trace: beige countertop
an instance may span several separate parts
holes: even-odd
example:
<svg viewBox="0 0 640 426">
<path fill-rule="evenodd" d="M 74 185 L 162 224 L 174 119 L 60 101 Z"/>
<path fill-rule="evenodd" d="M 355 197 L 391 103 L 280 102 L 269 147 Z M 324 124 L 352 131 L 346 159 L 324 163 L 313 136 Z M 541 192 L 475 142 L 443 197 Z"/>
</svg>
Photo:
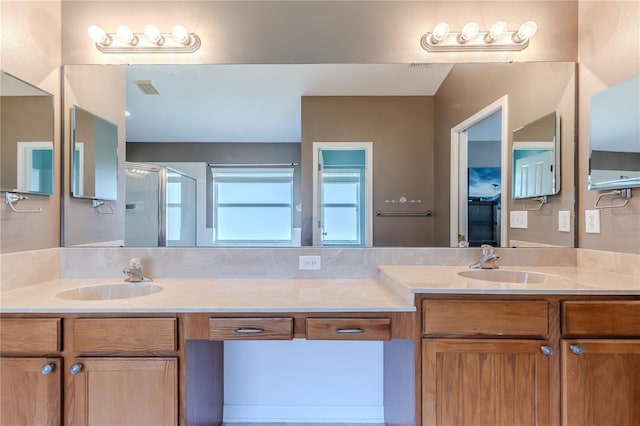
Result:
<svg viewBox="0 0 640 426">
<path fill-rule="evenodd" d="M 368 279 L 185 279 L 156 279 L 152 284 L 162 286 L 162 290 L 156 293 L 134 298 L 107 300 L 71 300 L 59 298 L 55 294 L 74 288 L 104 284 L 125 284 L 121 279 L 59 279 L 0 293 L 0 311 L 4 313 L 53 313 L 148 312 L 167 312 L 258 313 L 281 312 L 390 312 L 415 311 L 415 307 L 397 294 L 394 288 L 378 280 Z"/>
<path fill-rule="evenodd" d="M 162 291 L 141 297 L 107 300 L 70 300 L 57 297 L 58 293 L 75 288 L 105 284 L 124 284 L 120 279 L 59 279 L 0 293 L 0 313 L 75 313 L 126 312 L 130 313 L 159 312 L 266 313 L 275 312 L 415 312 L 414 295 L 420 293 L 459 294 L 501 294 L 640 295 L 640 277 L 575 266 L 502 267 L 498 271 L 514 271 L 544 274 L 535 282 L 501 282 L 462 277 L 458 273 L 471 271 L 465 266 L 380 265 L 381 279 L 193 279 L 157 279 L 152 283 L 162 287 Z"/>
<path fill-rule="evenodd" d="M 411 295 L 406 302 L 413 302 L 413 295 L 420 293 L 481 294 L 549 294 L 584 295 L 640 295 L 640 277 L 636 276 L 604 271 L 592 268 L 571 266 L 536 266 L 502 267 L 496 271 L 503 272 L 514 271 L 541 274 L 539 282 L 504 282 L 462 277 L 458 274 L 473 271 L 479 273 L 487 272 L 491 275 L 492 271 L 474 270 L 464 266 L 414 266 L 392 265 L 379 267 L 382 279 L 395 287 L 399 295 L 406 293 Z"/>
</svg>

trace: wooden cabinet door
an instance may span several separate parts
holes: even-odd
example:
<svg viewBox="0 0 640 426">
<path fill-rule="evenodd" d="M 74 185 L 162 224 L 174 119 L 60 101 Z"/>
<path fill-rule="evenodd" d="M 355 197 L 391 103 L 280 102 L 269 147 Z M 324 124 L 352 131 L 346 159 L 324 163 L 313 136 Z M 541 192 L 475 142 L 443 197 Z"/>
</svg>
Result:
<svg viewBox="0 0 640 426">
<path fill-rule="evenodd" d="M 459 425 L 492 426 L 503 425 L 507 426 L 548 425 L 550 421 L 550 363 L 557 355 L 544 353 L 540 348 L 548 344 L 544 341 L 538 340 L 448 339 L 423 339 L 423 369 L 422 373 L 423 393 L 423 426 L 455 426 Z"/>
<path fill-rule="evenodd" d="M 634 339 L 615 340 L 595 339 L 562 340 L 562 425 L 597 426 L 640 426 L 640 340 Z"/>
<path fill-rule="evenodd" d="M 61 358 L 22 358 L 2 357 L 0 361 L 0 425 L 23 425 L 46 426 L 61 425 Z"/>
<path fill-rule="evenodd" d="M 75 425 L 108 426 L 157 426 L 177 424 L 178 391 L 177 370 L 177 358 L 85 358 L 76 358 L 74 366 L 81 366 L 78 371 L 71 371 L 72 402 L 70 402 L 71 412 L 67 423 Z"/>
</svg>

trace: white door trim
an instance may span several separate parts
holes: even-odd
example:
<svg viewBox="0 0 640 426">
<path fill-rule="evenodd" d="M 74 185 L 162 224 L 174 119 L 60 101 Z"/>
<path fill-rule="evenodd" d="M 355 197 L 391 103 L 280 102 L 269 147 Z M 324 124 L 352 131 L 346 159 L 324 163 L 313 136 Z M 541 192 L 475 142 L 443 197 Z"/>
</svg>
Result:
<svg viewBox="0 0 640 426">
<path fill-rule="evenodd" d="M 461 220 L 459 203 L 466 200 L 466 189 L 461 189 L 461 184 L 466 182 L 463 177 L 467 175 L 467 139 L 465 133 L 468 129 L 496 112 L 501 111 L 501 184 L 500 243 L 502 247 L 507 245 L 507 199 L 508 177 L 508 95 L 505 95 L 457 125 L 451 128 L 450 189 L 450 247 L 457 247 Z"/>
<path fill-rule="evenodd" d="M 313 176 L 312 221 L 312 231 L 313 245 L 317 246 L 321 245 L 320 230 L 318 226 L 320 215 L 319 205 L 318 178 L 319 151 L 325 148 L 349 150 L 352 149 L 365 149 L 365 199 L 365 247 L 373 247 L 373 142 L 313 142 Z"/>
</svg>

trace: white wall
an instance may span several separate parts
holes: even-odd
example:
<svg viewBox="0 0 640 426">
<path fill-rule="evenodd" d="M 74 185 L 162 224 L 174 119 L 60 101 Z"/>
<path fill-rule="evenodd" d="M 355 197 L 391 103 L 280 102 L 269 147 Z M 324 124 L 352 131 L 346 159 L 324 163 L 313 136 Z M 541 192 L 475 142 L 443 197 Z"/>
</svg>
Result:
<svg viewBox="0 0 640 426">
<path fill-rule="evenodd" d="M 224 422 L 311 422 L 334 423 L 384 423 L 383 392 L 383 358 L 381 342 L 366 342 L 310 341 L 296 339 L 292 341 L 243 341 L 225 342 L 224 353 L 225 357 L 224 372 Z"/>
</svg>

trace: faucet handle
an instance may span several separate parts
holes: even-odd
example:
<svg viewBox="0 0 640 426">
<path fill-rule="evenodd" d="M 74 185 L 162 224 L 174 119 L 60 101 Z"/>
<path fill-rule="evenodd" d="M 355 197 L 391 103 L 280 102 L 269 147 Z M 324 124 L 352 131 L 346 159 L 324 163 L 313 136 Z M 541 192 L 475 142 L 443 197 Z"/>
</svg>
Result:
<svg viewBox="0 0 640 426">
<path fill-rule="evenodd" d="M 140 269 L 141 267 L 141 259 L 139 258 L 133 258 L 129 260 L 128 265 L 128 269 Z"/>
<path fill-rule="evenodd" d="M 490 255 L 492 255 L 494 252 L 495 248 L 492 246 L 488 244 L 482 244 L 481 247 L 483 254 L 483 256 Z"/>
</svg>

